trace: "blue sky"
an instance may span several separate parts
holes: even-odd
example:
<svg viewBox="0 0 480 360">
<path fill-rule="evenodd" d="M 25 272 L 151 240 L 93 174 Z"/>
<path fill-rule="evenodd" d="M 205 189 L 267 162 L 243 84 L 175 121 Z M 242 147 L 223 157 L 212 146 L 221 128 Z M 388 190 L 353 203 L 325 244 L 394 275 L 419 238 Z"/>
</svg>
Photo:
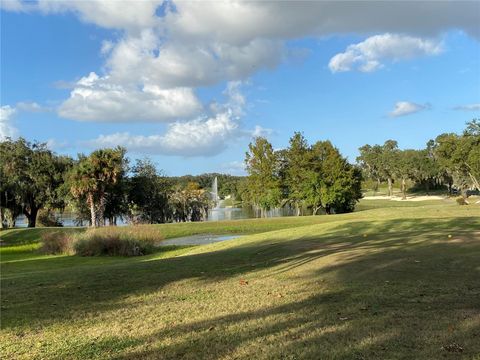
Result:
<svg viewBox="0 0 480 360">
<path fill-rule="evenodd" d="M 467 121 L 480 115 L 480 84 L 479 3 L 453 4 L 455 10 L 425 6 L 428 13 L 449 12 L 452 18 L 445 23 L 424 24 L 421 13 L 402 17 L 400 10 L 391 26 L 376 23 L 369 18 L 371 3 L 366 3 L 363 17 L 357 18 L 358 27 L 343 25 L 352 15 L 347 8 L 322 11 L 320 18 L 307 16 L 318 9 L 284 9 L 276 3 L 243 5 L 244 9 L 213 4 L 202 7 L 168 3 L 169 15 L 157 10 L 161 3 L 142 2 L 136 7 L 138 22 L 123 18 L 120 8 L 129 2 L 116 2 L 111 6 L 95 0 L 78 5 L 9 1 L 1 11 L 1 93 L 2 119 L 0 136 L 22 136 L 30 140 L 48 141 L 56 152 L 74 155 L 101 146 L 126 145 L 131 158 L 150 157 L 169 175 L 218 171 L 239 174 L 248 142 L 256 135 L 266 135 L 276 148 L 285 147 L 293 131 L 302 131 L 309 141 L 329 139 L 353 162 L 361 145 L 396 139 L 402 148 L 419 148 L 440 133 L 461 131 Z M 261 25 L 237 23 L 235 11 L 265 20 Z M 281 26 L 267 13 L 288 16 Z"/>
</svg>

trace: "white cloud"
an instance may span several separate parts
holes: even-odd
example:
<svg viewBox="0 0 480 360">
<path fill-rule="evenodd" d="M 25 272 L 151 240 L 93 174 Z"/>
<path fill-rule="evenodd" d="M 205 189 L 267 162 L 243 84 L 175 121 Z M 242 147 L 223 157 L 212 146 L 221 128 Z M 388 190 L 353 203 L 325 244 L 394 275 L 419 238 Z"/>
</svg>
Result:
<svg viewBox="0 0 480 360">
<path fill-rule="evenodd" d="M 88 145 L 95 147 L 111 147 L 119 145 L 126 147 L 130 151 L 151 154 L 178 155 L 189 157 L 194 156 L 212 156 L 217 154 L 226 148 L 228 141 L 233 139 L 238 130 L 238 124 L 230 118 L 231 113 L 222 113 L 210 118 L 204 119 L 197 119 L 186 122 L 177 122 L 169 125 L 167 132 L 163 135 L 151 135 L 147 136 L 137 135 L 132 135 L 128 133 L 117 133 L 109 135 L 100 135 L 98 138 L 88 142 Z"/>
<path fill-rule="evenodd" d="M 120 29 L 127 29 L 130 31 L 134 31 L 140 28 L 150 26 L 155 26 L 159 19 L 155 16 L 156 10 L 164 1 L 162 0 L 106 0 L 44 0 L 32 1 L 10 0 L 2 0 L 1 5 L 2 9 L 19 12 L 33 12 L 37 11 L 46 14 L 54 14 L 58 13 L 71 12 L 75 14 L 83 21 L 107 28 Z"/>
<path fill-rule="evenodd" d="M 352 60 L 362 71 L 372 71 L 380 67 L 382 59 L 402 59 L 421 54 L 431 54 L 440 50 L 437 43 L 421 39 L 426 36 L 437 36 L 448 29 L 459 28 L 480 38 L 478 5 L 474 3 L 449 1 L 437 2 L 408 2 L 400 1 L 378 2 L 343 2 L 327 1 L 295 3 L 291 2 L 242 1 L 210 2 L 207 7 L 203 2 L 165 2 L 158 0 L 129 1 L 121 0 L 60 1 L 40 0 L 35 2 L 2 1 L 3 7 L 13 11 L 39 11 L 45 14 L 72 12 L 84 21 L 104 27 L 123 30 L 117 43 L 104 42 L 101 51 L 106 57 L 104 78 L 115 91 L 100 85 L 85 98 L 83 89 L 75 89 L 71 94 L 80 96 L 68 99 L 60 114 L 74 119 L 111 120 L 115 116 L 108 116 L 106 103 L 110 104 L 115 112 L 124 97 L 121 93 L 130 95 L 138 106 L 127 105 L 123 121 L 129 116 L 131 121 L 147 118 L 153 122 L 152 115 L 144 116 L 143 111 L 154 104 L 160 108 L 157 121 L 171 121 L 184 116 L 188 106 L 163 106 L 172 96 L 158 92 L 159 99 L 155 102 L 155 94 L 146 94 L 144 89 L 153 86 L 160 90 L 188 88 L 187 104 L 191 104 L 195 87 L 233 80 L 244 80 L 259 70 L 276 66 L 285 57 L 285 40 L 309 35 L 318 36 L 335 34 L 385 32 L 413 34 L 418 37 L 391 35 L 387 45 L 374 46 L 373 42 L 385 42 L 384 35 L 367 39 L 363 45 L 352 45 L 353 49 L 336 57 L 331 66 L 336 72 L 352 67 Z M 87 100 L 96 101 L 97 95 L 101 100 L 100 111 Z M 352 53 L 359 51 L 364 60 L 352 59 Z M 366 51 L 373 46 L 373 55 Z"/>
<path fill-rule="evenodd" d="M 345 52 L 338 54 L 331 58 L 329 63 L 329 67 L 332 72 L 342 72 L 354 70 L 358 70 L 364 72 L 370 72 L 375 71 L 383 67 L 382 61 L 395 61 L 406 60 L 421 56 L 428 56 L 437 55 L 442 52 L 442 44 L 437 40 L 431 40 L 402 35 L 386 33 L 382 35 L 376 35 L 368 38 L 364 41 L 357 44 L 349 45 Z"/>
<path fill-rule="evenodd" d="M 455 107 L 454 110 L 469 111 L 480 111 L 480 103 L 473 103 L 475 104 L 460 105 Z"/>
<path fill-rule="evenodd" d="M 175 39 L 162 43 L 155 30 L 144 30 L 140 36 L 129 36 L 119 42 L 112 51 L 111 55 L 107 62 L 112 77 L 116 82 L 131 83 L 140 79 L 145 82 L 157 84 L 163 87 L 175 87 L 180 86 L 195 87 L 214 84 L 226 80 L 242 80 L 262 68 L 270 68 L 276 65 L 281 59 L 284 45 L 279 41 L 255 38 L 248 42 L 239 46 L 235 46 L 228 43 L 217 42 L 212 39 L 197 42 L 179 41 Z"/>
<path fill-rule="evenodd" d="M 15 107 L 16 109 L 20 111 L 31 112 L 39 112 L 50 111 L 51 109 L 47 107 L 41 105 L 35 102 L 18 102 Z"/>
<path fill-rule="evenodd" d="M 411 102 L 405 101 L 400 101 L 395 104 L 395 108 L 389 114 L 389 116 L 394 117 L 399 117 L 408 115 L 420 112 L 421 111 L 429 109 L 431 107 L 428 103 L 426 104 L 419 104 Z"/>
<path fill-rule="evenodd" d="M 257 125 L 256 125 L 251 133 L 251 137 L 267 137 L 271 135 L 274 131 L 272 129 L 266 128 L 261 127 L 263 126 Z"/>
<path fill-rule="evenodd" d="M 102 46 L 100 52 L 103 55 L 108 55 L 114 47 L 115 44 L 111 41 L 109 40 L 106 40 L 102 41 Z"/>
<path fill-rule="evenodd" d="M 64 150 L 70 148 L 70 146 L 68 142 L 64 141 L 59 141 L 52 138 L 46 141 L 47 147 L 52 150 L 58 151 L 60 150 Z"/>
<path fill-rule="evenodd" d="M 0 111 L 0 140 L 3 140 L 8 137 L 13 138 L 18 137 L 18 132 L 17 128 L 13 124 L 13 119 L 18 113 L 23 112 L 34 112 L 34 113 L 47 111 L 51 111 L 51 109 L 47 107 L 41 105 L 35 102 L 18 102 L 14 107 L 7 105 L 1 106 Z"/>
<path fill-rule="evenodd" d="M 218 1 L 212 2 L 178 1 L 74 0 L 64 1 L 42 0 L 27 2 L 4 0 L 1 5 L 5 10 L 30 12 L 37 11 L 46 14 L 69 12 L 76 14 L 81 20 L 106 28 L 120 30 L 118 40 L 104 42 L 99 50 L 105 60 L 102 75 L 91 73 L 75 83 L 70 96 L 58 109 L 59 116 L 82 121 L 142 121 L 169 122 L 167 134 L 138 137 L 124 134 L 118 138 L 137 148 L 146 147 L 152 151 L 192 154 L 197 143 L 199 149 L 222 149 L 226 140 L 242 131 L 236 110 L 216 109 L 211 116 L 199 116 L 202 106 L 195 94 L 196 88 L 231 81 L 243 81 L 261 69 L 273 68 L 286 57 L 286 41 L 305 36 L 319 36 L 354 33 L 368 35 L 388 32 L 407 35 L 388 35 L 403 41 L 389 41 L 389 46 L 372 45 L 373 37 L 356 46 L 363 60 L 351 60 L 348 55 L 349 50 L 336 60 L 335 69 L 358 68 L 364 71 L 372 71 L 380 67 L 383 61 L 395 61 L 419 55 L 430 55 L 440 50 L 438 42 L 431 40 L 449 29 L 461 29 L 480 39 L 478 3 L 472 2 L 442 1 L 409 2 L 403 1 L 376 2 L 372 1 L 345 2 L 341 1 L 298 2 L 276 1 Z M 195 136 L 194 131 L 206 138 L 212 133 L 211 146 Z M 106 135 L 102 141 L 113 141 L 112 135 Z"/>
<path fill-rule="evenodd" d="M 84 121 L 105 121 L 118 122 L 141 121 L 170 121 L 174 119 L 189 117 L 199 113 L 202 107 L 199 101 L 191 88 L 183 88 L 163 89 L 153 85 L 144 85 L 141 89 L 112 83 L 109 77 L 100 77 L 92 72 L 86 77 L 80 79 L 70 94 L 70 98 L 61 105 L 58 110 L 60 116 L 67 118 Z"/>
<path fill-rule="evenodd" d="M 16 109 L 8 105 L 0 106 L 0 140 L 4 140 L 8 137 L 13 138 L 17 136 L 17 130 L 12 123 L 12 119 L 16 112 Z"/>
<path fill-rule="evenodd" d="M 245 164 L 243 161 L 232 161 L 230 162 L 221 164 L 220 167 L 223 170 L 221 171 L 229 174 L 238 176 L 242 176 L 246 175 Z"/>
<path fill-rule="evenodd" d="M 193 120 L 182 122 L 178 121 L 168 125 L 166 133 L 162 135 L 156 134 L 147 136 L 135 135 L 128 133 L 117 133 L 109 135 L 101 135 L 97 138 L 86 143 L 93 147 L 111 147 L 119 145 L 124 146 L 130 151 L 154 154 L 177 155 L 189 157 L 194 156 L 213 156 L 225 149 L 229 143 L 234 142 L 239 136 L 243 136 L 240 126 L 240 118 L 243 113 L 243 108 L 246 102 L 240 91 L 241 82 L 233 82 L 228 84 L 224 93 L 228 98 L 227 104 L 217 104 L 214 108 L 215 113 L 208 117 L 200 117 Z"/>
<path fill-rule="evenodd" d="M 480 38 L 478 2 L 472 1 L 427 1 L 407 2 L 402 0 L 381 2 L 369 1 L 321 1 L 315 2 L 271 1 L 212 1 L 206 6 L 204 2 L 194 1 L 130 0 L 40 0 L 36 1 L 2 0 L 1 7 L 11 11 L 39 11 L 45 13 L 73 12 L 82 20 L 102 27 L 125 30 L 132 34 L 143 28 L 157 28 L 169 32 L 169 36 L 190 39 L 212 39 L 233 44 L 245 43 L 254 38 L 292 38 L 308 35 L 324 35 L 342 33 L 398 32 L 429 36 L 454 28 L 462 29 Z M 165 16 L 158 16 L 158 7 Z"/>
</svg>

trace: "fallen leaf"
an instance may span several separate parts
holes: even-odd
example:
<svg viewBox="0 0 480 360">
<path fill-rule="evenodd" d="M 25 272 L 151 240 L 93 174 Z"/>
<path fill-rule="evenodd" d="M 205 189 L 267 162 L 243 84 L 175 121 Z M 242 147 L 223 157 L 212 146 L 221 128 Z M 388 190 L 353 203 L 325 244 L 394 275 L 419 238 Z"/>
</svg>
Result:
<svg viewBox="0 0 480 360">
<path fill-rule="evenodd" d="M 248 285 L 248 281 L 247 281 L 243 279 L 242 278 L 239 282 L 240 285 Z"/>
</svg>

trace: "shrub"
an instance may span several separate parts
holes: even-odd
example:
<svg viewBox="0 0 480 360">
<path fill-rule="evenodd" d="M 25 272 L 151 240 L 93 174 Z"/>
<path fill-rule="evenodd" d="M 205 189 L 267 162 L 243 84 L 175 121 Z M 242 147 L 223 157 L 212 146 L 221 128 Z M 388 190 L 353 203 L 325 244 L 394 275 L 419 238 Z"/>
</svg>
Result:
<svg viewBox="0 0 480 360">
<path fill-rule="evenodd" d="M 45 254 L 74 254 L 74 246 L 75 238 L 71 235 L 64 232 L 49 232 L 42 234 L 42 245 L 40 251 Z"/>
<path fill-rule="evenodd" d="M 145 255 L 153 252 L 155 248 L 155 243 L 164 238 L 158 229 L 151 226 L 134 226 L 132 227 L 107 227 L 91 229 L 77 236 L 77 240 L 74 245 L 75 253 L 82 256 L 99 256 L 103 255 L 116 256 L 136 256 Z"/>
<path fill-rule="evenodd" d="M 467 205 L 469 204 L 467 200 L 464 198 L 460 196 L 461 197 L 457 197 L 456 200 L 457 204 L 460 205 Z"/>
<path fill-rule="evenodd" d="M 53 212 L 47 209 L 42 209 L 38 212 L 37 219 L 37 226 L 40 227 L 61 227 L 63 226 L 62 222 L 58 220 L 55 216 Z"/>
<path fill-rule="evenodd" d="M 155 244 L 163 238 L 159 229 L 152 226 L 145 226 L 141 225 L 130 227 L 108 227 L 89 229 L 84 232 L 79 233 L 69 234 L 63 231 L 48 232 L 42 235 L 42 241 L 41 252 L 48 254 L 75 254 L 83 256 L 100 256 L 104 255 L 113 256 L 139 256 L 151 253 L 155 250 Z"/>
</svg>

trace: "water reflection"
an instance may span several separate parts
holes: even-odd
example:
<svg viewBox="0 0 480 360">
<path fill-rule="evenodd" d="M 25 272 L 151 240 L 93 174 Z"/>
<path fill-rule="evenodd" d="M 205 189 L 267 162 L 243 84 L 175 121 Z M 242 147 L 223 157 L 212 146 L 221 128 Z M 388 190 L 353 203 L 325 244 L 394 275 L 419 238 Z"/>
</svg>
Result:
<svg viewBox="0 0 480 360">
<path fill-rule="evenodd" d="M 260 210 L 252 207 L 231 208 L 228 207 L 224 208 L 216 208 L 209 210 L 207 221 L 236 220 L 243 219 L 256 218 L 260 218 Z M 270 217 L 293 216 L 293 211 L 289 208 L 276 208 L 278 209 L 273 209 L 266 212 L 266 217 Z"/>
<path fill-rule="evenodd" d="M 261 217 L 259 209 L 255 209 L 251 207 L 218 207 L 210 210 L 209 209 L 207 221 L 237 220 L 242 219 L 257 218 Z M 67 212 L 63 213 L 57 213 L 56 216 L 61 223 L 66 227 L 83 226 L 88 226 L 87 220 L 82 223 L 76 219 L 75 213 Z M 266 217 L 273 217 L 290 216 L 294 215 L 293 209 L 287 207 L 283 208 L 273 209 L 266 212 Z M 26 217 L 22 215 L 16 219 L 16 227 L 27 227 L 27 221 Z M 128 225 L 127 219 L 117 218 L 117 226 L 124 226 Z"/>
</svg>

